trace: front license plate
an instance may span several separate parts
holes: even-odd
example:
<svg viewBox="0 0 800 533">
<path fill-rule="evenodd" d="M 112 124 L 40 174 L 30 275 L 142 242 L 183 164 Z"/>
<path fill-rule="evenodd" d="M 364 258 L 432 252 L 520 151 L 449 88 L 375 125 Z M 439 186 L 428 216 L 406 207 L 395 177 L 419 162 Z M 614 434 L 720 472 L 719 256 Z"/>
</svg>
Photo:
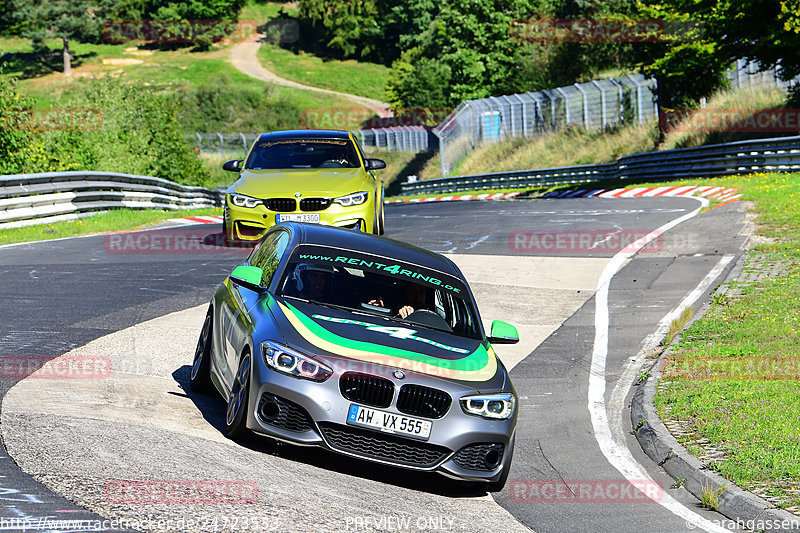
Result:
<svg viewBox="0 0 800 533">
<path fill-rule="evenodd" d="M 276 223 L 285 222 L 292 222 L 315 223 L 320 223 L 320 214 L 307 214 L 301 213 L 299 214 L 280 214 L 276 215 Z"/>
<path fill-rule="evenodd" d="M 374 409 L 354 404 L 351 404 L 349 411 L 347 422 L 350 424 L 374 428 L 386 432 L 405 435 L 425 439 L 429 438 L 433 422 Z"/>
</svg>

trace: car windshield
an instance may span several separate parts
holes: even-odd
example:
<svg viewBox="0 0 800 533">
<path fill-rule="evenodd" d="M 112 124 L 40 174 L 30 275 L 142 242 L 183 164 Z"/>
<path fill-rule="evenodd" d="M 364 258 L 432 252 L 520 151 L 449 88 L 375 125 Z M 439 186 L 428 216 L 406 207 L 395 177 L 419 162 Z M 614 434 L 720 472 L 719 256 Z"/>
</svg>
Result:
<svg viewBox="0 0 800 533">
<path fill-rule="evenodd" d="M 288 139 L 266 140 L 257 141 L 245 163 L 245 169 L 291 169 L 314 168 L 356 168 L 360 166 L 359 159 L 351 142 L 346 139 Z"/>
<path fill-rule="evenodd" d="M 280 287 L 278 296 L 306 301 L 356 312 L 382 316 L 395 320 L 446 332 L 465 337 L 479 339 L 480 335 L 475 312 L 469 300 L 465 296 L 466 286 L 458 279 L 418 267 L 399 263 L 390 263 L 386 258 L 378 259 L 361 254 L 334 255 L 326 256 L 296 252 L 288 266 Z"/>
</svg>

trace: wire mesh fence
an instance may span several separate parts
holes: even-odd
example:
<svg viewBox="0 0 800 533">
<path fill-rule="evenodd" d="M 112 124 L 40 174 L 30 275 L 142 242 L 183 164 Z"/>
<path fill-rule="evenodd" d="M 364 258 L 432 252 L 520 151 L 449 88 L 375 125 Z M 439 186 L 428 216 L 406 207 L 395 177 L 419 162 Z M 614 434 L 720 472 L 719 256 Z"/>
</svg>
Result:
<svg viewBox="0 0 800 533">
<path fill-rule="evenodd" d="M 656 91 L 656 81 L 638 74 L 615 78 L 527 93 L 465 101 L 442 123 L 432 130 L 439 139 L 442 177 L 448 175 L 464 157 L 478 145 L 513 137 L 533 137 L 571 125 L 580 126 L 588 130 L 599 130 L 625 123 L 644 123 L 657 118 Z"/>
<path fill-rule="evenodd" d="M 405 151 L 417 152 L 430 151 L 438 148 L 438 139 L 430 132 L 431 128 L 422 126 L 400 126 L 396 127 L 357 130 L 352 132 L 366 150 Z M 187 141 L 197 153 L 243 158 L 259 134 L 239 133 L 230 134 L 218 133 L 196 133 L 185 135 Z"/>
</svg>

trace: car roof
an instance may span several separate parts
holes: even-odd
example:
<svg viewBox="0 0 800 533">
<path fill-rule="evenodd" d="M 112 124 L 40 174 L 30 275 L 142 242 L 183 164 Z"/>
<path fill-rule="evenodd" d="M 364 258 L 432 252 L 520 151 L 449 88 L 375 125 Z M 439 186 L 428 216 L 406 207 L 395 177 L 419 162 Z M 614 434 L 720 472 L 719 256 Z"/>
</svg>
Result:
<svg viewBox="0 0 800 533">
<path fill-rule="evenodd" d="M 358 231 L 317 224 L 283 223 L 279 224 L 288 228 L 299 237 L 296 244 L 310 244 L 327 246 L 391 258 L 435 270 L 463 279 L 463 276 L 452 261 L 444 256 L 407 243 Z"/>
<path fill-rule="evenodd" d="M 349 135 L 347 131 L 335 130 L 286 130 L 284 131 L 279 131 L 264 133 L 259 136 L 259 141 L 268 140 L 301 139 L 349 139 Z"/>
</svg>

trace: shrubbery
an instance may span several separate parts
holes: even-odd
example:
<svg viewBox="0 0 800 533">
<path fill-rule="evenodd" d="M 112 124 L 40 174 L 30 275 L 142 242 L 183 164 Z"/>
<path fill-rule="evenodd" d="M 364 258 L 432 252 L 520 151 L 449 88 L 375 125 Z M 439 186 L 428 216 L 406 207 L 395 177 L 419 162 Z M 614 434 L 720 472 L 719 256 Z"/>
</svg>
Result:
<svg viewBox="0 0 800 533">
<path fill-rule="evenodd" d="M 56 101 L 53 109 L 44 114 L 36 113 L 32 101 L 17 93 L 14 80 L 0 79 L 0 174 L 74 170 L 100 170 L 154 176 L 192 185 L 203 185 L 210 178 L 195 154 L 190 151 L 184 140 L 176 116 L 179 100 L 175 95 L 162 93 L 138 83 L 123 83 L 113 77 L 88 81 L 83 79 L 77 88 Z M 89 121 L 69 120 L 69 116 L 88 117 Z M 54 120 L 42 121 L 42 116 L 52 116 Z"/>
<path fill-rule="evenodd" d="M 226 133 L 249 132 L 255 133 L 296 127 L 298 118 L 301 114 L 301 109 L 294 103 L 278 96 L 274 87 L 268 85 L 263 89 L 236 85 L 226 73 L 211 77 L 207 82 L 195 88 L 184 89 L 180 96 L 182 104 L 178 116 L 181 126 L 185 132 L 217 132 Z"/>
</svg>

